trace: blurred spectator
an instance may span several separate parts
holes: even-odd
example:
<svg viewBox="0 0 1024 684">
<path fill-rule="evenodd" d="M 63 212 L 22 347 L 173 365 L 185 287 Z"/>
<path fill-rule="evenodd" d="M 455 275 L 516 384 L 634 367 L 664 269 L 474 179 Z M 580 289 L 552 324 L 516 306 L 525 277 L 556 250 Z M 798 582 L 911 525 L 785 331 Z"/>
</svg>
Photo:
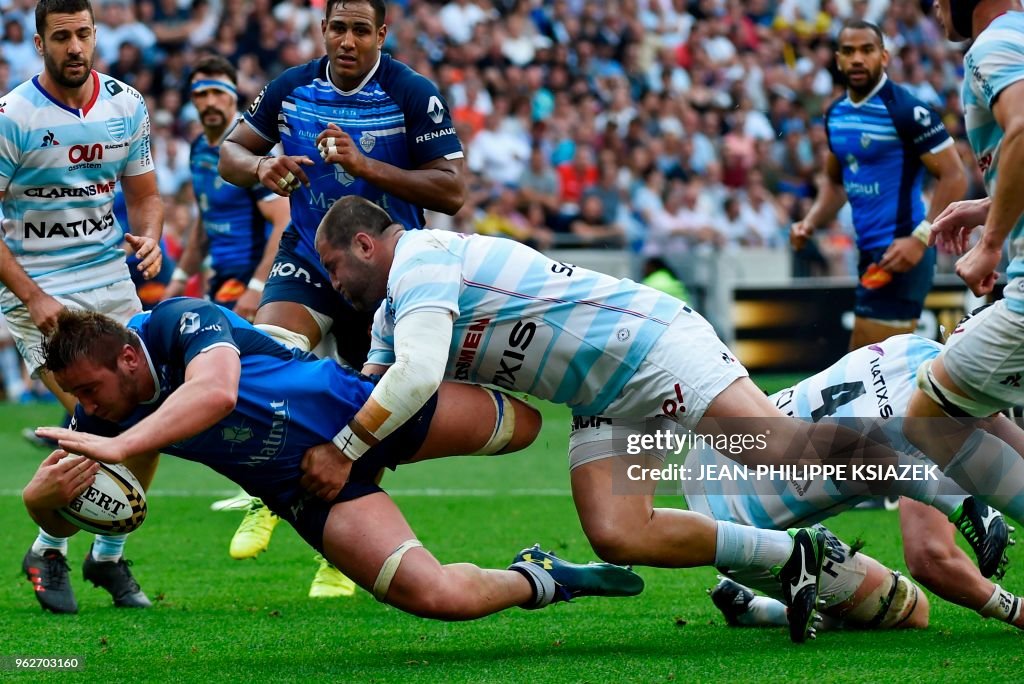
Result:
<svg viewBox="0 0 1024 684">
<path fill-rule="evenodd" d="M 18 17 L 10 16 L 3 19 L 3 36 L 0 42 L 0 53 L 8 64 L 11 71 L 12 86 L 28 79 L 42 70 L 42 59 L 36 50 L 32 37 L 33 33 L 27 33 Z"/>
</svg>

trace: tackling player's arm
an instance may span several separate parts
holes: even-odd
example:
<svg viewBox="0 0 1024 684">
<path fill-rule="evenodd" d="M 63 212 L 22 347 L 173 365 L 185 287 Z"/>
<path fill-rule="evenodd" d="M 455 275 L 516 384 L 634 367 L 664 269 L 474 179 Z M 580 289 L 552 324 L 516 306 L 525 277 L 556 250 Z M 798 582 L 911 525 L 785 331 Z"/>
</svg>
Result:
<svg viewBox="0 0 1024 684">
<path fill-rule="evenodd" d="M 878 265 L 882 269 L 892 272 L 906 272 L 915 267 L 924 255 L 930 241 L 932 222 L 951 204 L 962 198 L 967 188 L 967 179 L 960 157 L 954 145 L 950 144 L 938 151 L 920 155 L 920 160 L 927 170 L 936 180 L 926 218 L 916 227 L 911 235 L 896 238 L 887 250 Z"/>
<path fill-rule="evenodd" d="M 1019 190 L 1024 182 L 1024 80 L 1018 80 L 1000 91 L 992 107 L 992 113 L 1003 133 L 996 170 L 998 187 L 993 197 L 980 239 L 974 247 L 956 262 L 956 271 L 976 296 L 992 292 L 997 275 L 995 269 L 1001 258 L 1004 242 L 1024 212 L 1024 194 Z"/>
<path fill-rule="evenodd" d="M 818 186 L 818 194 L 810 210 L 803 220 L 793 223 L 790 230 L 790 240 L 792 248 L 796 250 L 802 249 L 806 243 L 817 229 L 826 225 L 834 219 L 847 200 L 846 194 L 843 185 L 841 164 L 836 155 L 829 151 L 826 161 L 823 177 Z"/>
<path fill-rule="evenodd" d="M 129 224 L 134 229 L 134 234 L 126 234 L 125 239 L 135 252 L 139 260 L 138 269 L 147 279 L 155 277 L 160 271 L 162 260 L 160 245 L 164 216 L 164 207 L 159 193 L 155 170 L 137 175 L 124 175 L 120 179 L 126 202 Z"/>
<path fill-rule="evenodd" d="M 290 200 L 286 198 L 272 197 L 257 202 L 257 207 L 261 214 L 272 226 L 272 230 L 267 240 L 262 256 L 253 273 L 246 290 L 235 304 L 234 310 L 239 316 L 252 321 L 260 304 L 262 293 L 277 254 L 280 239 L 290 220 Z"/>
<path fill-rule="evenodd" d="M 328 500 L 334 499 L 346 482 L 353 462 L 415 415 L 438 389 L 444 376 L 454 327 L 453 312 L 436 308 L 426 308 L 411 311 L 397 320 L 394 330 L 394 363 L 389 368 L 369 363 L 363 370 L 387 370 L 366 402 L 349 424 L 329 443 L 308 449 L 301 463 L 305 473 L 301 481 L 308 490 Z"/>
</svg>

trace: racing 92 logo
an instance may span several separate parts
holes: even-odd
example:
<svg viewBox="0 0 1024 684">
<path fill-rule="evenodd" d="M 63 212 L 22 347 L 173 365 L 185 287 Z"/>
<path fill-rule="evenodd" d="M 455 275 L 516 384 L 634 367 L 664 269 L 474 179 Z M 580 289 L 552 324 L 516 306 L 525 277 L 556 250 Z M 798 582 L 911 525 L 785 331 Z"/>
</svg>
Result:
<svg viewBox="0 0 1024 684">
<path fill-rule="evenodd" d="M 90 145 L 73 145 L 68 150 L 68 159 L 70 163 L 75 164 L 86 162 L 91 162 L 103 159 L 103 146 L 98 143 Z"/>
</svg>

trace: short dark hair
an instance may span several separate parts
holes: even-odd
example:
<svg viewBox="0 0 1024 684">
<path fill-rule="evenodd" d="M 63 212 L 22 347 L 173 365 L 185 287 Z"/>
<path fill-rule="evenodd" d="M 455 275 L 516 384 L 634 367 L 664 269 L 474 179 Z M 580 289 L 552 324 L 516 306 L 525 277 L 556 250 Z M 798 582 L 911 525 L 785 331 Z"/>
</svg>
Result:
<svg viewBox="0 0 1024 684">
<path fill-rule="evenodd" d="M 222 56 L 214 54 L 210 54 L 199 58 L 195 64 L 192 71 L 192 78 L 198 73 L 226 76 L 233 84 L 237 85 L 237 70 L 231 62 Z"/>
<path fill-rule="evenodd" d="M 53 373 L 61 372 L 76 362 L 85 359 L 97 365 L 116 370 L 118 357 L 126 344 L 141 351 L 141 343 L 137 336 L 112 318 L 97 312 L 66 309 L 59 314 L 56 327 L 44 340 L 41 351 L 46 369 Z"/>
<path fill-rule="evenodd" d="M 348 247 L 357 233 L 362 232 L 377 236 L 381 235 L 395 222 L 387 211 L 371 201 L 357 195 L 347 195 L 337 200 L 326 213 L 317 230 L 316 242 L 323 240 L 333 247 L 338 248 Z"/>
<path fill-rule="evenodd" d="M 329 17 L 334 7 L 339 3 L 344 4 L 350 3 L 354 4 L 365 3 L 370 5 L 374 12 L 375 18 L 375 27 L 379 28 L 385 24 L 387 11 L 386 0 L 327 0 L 325 11 L 325 17 Z"/>
<path fill-rule="evenodd" d="M 95 20 L 93 9 L 89 0 L 40 0 L 35 9 L 35 13 L 36 33 L 44 38 L 47 19 L 50 14 L 75 14 L 87 10 L 94 24 Z"/>
<path fill-rule="evenodd" d="M 839 41 L 838 38 L 845 30 L 869 30 L 873 32 L 877 39 L 879 47 L 884 48 L 884 37 L 882 32 L 878 25 L 869 21 L 858 19 L 849 19 L 844 21 L 837 36 L 837 45 Z"/>
</svg>

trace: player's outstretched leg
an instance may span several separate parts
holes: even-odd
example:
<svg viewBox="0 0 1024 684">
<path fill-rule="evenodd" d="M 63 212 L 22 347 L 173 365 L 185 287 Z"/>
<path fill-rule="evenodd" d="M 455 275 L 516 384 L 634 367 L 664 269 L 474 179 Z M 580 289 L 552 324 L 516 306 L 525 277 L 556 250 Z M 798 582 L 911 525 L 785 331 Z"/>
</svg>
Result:
<svg viewBox="0 0 1024 684">
<path fill-rule="evenodd" d="M 825 535 L 815 528 L 801 528 L 788 531 L 794 542 L 794 548 L 787 562 L 780 567 L 773 568 L 773 572 L 781 583 L 785 601 L 789 608 L 788 617 L 791 640 L 795 643 L 801 643 L 816 636 L 813 626 L 817 604 L 819 581 L 824 557 Z"/>
<path fill-rule="evenodd" d="M 642 592 L 644 585 L 642 578 L 628 568 L 607 563 L 576 564 L 557 557 L 552 553 L 542 551 L 538 543 L 534 546 L 520 551 L 509 568 L 526 575 L 540 587 L 535 605 L 526 607 L 537 608 L 559 601 L 566 601 L 583 596 L 634 596 Z"/>
<path fill-rule="evenodd" d="M 65 553 L 55 548 L 38 549 L 34 546 L 28 550 L 23 560 L 23 569 L 28 580 L 32 583 L 35 595 L 42 608 L 51 612 L 73 614 L 78 612 L 78 606 L 71 586 L 69 568 Z"/>
<path fill-rule="evenodd" d="M 130 562 L 125 560 L 118 552 L 117 558 L 111 558 L 95 552 L 96 541 L 90 547 L 83 564 L 83 579 L 92 582 L 94 586 L 103 588 L 110 593 L 116 607 L 147 608 L 152 606 L 151 602 L 142 590 L 130 571 Z"/>
<path fill-rule="evenodd" d="M 1009 536 L 1015 529 L 1008 525 L 1001 513 L 990 507 L 973 496 L 967 498 L 948 517 L 971 546 L 976 556 L 980 573 L 987 578 L 994 576 L 1002 579 L 1009 561 L 1005 553 L 1006 547 L 1016 542 Z"/>
<path fill-rule="evenodd" d="M 356 584 L 333 565 L 321 554 L 316 554 L 315 559 L 319 565 L 318 569 L 310 586 L 309 597 L 314 598 L 330 598 L 349 597 L 355 594 Z"/>
<path fill-rule="evenodd" d="M 241 560 L 255 557 L 267 549 L 274 529 L 281 519 L 264 505 L 261 499 L 252 497 L 247 512 L 231 540 L 229 548 L 229 555 L 234 559 Z"/>
</svg>

